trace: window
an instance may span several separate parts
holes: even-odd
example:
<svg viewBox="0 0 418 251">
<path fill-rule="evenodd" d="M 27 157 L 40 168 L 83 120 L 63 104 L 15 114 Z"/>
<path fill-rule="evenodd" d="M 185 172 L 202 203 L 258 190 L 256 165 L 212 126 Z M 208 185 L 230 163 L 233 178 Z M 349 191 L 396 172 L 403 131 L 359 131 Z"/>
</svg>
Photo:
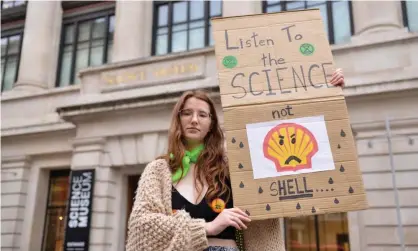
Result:
<svg viewBox="0 0 418 251">
<path fill-rule="evenodd" d="M 291 251 L 318 251 L 322 250 L 333 251 L 350 251 L 349 242 L 348 225 L 346 213 L 334 213 L 332 214 L 326 214 L 315 216 L 289 218 L 285 220 L 286 250 Z"/>
<path fill-rule="evenodd" d="M 69 190 L 69 177 L 70 171 L 68 170 L 51 171 L 50 178 L 48 196 L 45 220 L 42 251 L 62 251 L 64 243 L 64 236 L 66 217 L 66 209 Z"/>
<path fill-rule="evenodd" d="M 13 85 L 17 81 L 19 67 L 21 48 L 22 45 L 23 31 L 5 32 L 2 31 L 2 35 L 1 40 L 1 67 L 2 81 L 1 90 L 3 91 L 12 89 Z"/>
<path fill-rule="evenodd" d="M 158 1 L 154 2 L 154 10 L 153 41 L 154 41 L 152 51 L 153 55 L 161 55 L 174 52 L 178 52 L 201 48 L 208 46 L 212 46 L 214 42 L 212 36 L 211 25 L 210 18 L 222 15 L 222 2 L 219 0 L 203 1 Z"/>
<path fill-rule="evenodd" d="M 1 8 L 2 10 L 5 9 L 16 7 L 23 5 L 27 2 L 23 0 L 14 1 L 6 0 L 2 0 L 1 3 Z"/>
<path fill-rule="evenodd" d="M 354 32 L 354 25 L 352 19 L 352 10 L 351 1 L 343 0 L 338 1 L 263 1 L 263 12 L 266 13 L 278 12 L 282 11 L 304 9 L 319 8 L 330 44 L 337 44 L 350 41 L 351 36 Z"/>
<path fill-rule="evenodd" d="M 404 26 L 409 28 L 409 30 L 414 32 L 418 32 L 418 1 L 406 0 L 408 1 L 402 1 L 402 6 L 403 18 Z"/>
<path fill-rule="evenodd" d="M 79 84 L 80 80 L 76 76 L 79 71 L 90 66 L 96 66 L 104 64 L 111 61 L 111 55 L 113 43 L 114 25 L 114 10 L 112 10 L 96 13 L 84 18 L 77 17 L 73 19 L 64 20 L 63 23 L 62 35 L 57 82 L 57 86 L 61 87 L 74 84 Z"/>
</svg>

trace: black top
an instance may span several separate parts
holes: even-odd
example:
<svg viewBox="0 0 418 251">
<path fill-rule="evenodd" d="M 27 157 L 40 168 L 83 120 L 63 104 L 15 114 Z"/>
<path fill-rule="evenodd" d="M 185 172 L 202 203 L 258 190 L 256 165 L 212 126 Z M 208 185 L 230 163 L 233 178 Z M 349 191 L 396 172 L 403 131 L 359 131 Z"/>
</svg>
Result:
<svg viewBox="0 0 418 251">
<path fill-rule="evenodd" d="M 210 222 L 214 220 L 224 208 L 232 208 L 233 204 L 232 193 L 230 199 L 225 206 L 226 195 L 221 196 L 214 199 L 208 204 L 205 197 L 201 200 L 199 204 L 194 204 L 190 202 L 186 199 L 178 192 L 174 186 L 172 186 L 172 207 L 173 211 L 183 209 L 189 213 L 192 218 L 198 218 L 203 219 L 207 222 Z M 216 236 L 209 236 L 210 238 L 231 239 L 235 240 L 235 227 L 230 226 Z M 231 185 L 228 179 L 227 184 L 230 188 Z"/>
</svg>

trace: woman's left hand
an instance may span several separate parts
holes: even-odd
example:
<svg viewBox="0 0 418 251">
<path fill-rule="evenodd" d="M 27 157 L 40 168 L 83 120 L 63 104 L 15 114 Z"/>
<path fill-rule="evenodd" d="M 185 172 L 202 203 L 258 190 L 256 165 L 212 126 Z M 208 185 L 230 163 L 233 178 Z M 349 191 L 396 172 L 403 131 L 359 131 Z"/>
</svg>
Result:
<svg viewBox="0 0 418 251">
<path fill-rule="evenodd" d="M 332 75 L 332 77 L 330 83 L 335 86 L 341 86 L 341 88 L 344 88 L 345 84 L 344 80 L 344 76 L 341 68 L 338 68 Z"/>
</svg>

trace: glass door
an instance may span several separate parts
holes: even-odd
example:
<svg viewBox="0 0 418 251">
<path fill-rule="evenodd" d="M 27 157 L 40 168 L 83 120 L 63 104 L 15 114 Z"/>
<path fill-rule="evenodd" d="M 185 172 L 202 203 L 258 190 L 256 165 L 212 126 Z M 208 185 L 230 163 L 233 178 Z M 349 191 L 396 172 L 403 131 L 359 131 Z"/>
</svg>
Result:
<svg viewBox="0 0 418 251">
<path fill-rule="evenodd" d="M 59 171 L 50 171 L 49 187 L 45 221 L 43 239 L 43 244 L 42 251 L 63 251 L 65 225 L 66 219 L 66 210 L 69 188 L 69 180 L 70 170 L 61 170 Z"/>
<path fill-rule="evenodd" d="M 323 215 L 289 218 L 285 219 L 286 250 L 291 251 L 350 251 L 349 242 L 348 225 L 346 213 L 335 213 L 333 214 L 327 214 Z"/>
</svg>

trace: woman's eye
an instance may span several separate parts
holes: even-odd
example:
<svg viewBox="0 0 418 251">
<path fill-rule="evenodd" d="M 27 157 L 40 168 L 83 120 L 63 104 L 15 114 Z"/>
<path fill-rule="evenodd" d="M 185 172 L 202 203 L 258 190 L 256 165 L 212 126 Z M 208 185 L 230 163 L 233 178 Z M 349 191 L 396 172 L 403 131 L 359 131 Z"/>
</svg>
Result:
<svg viewBox="0 0 418 251">
<path fill-rule="evenodd" d="M 183 113 L 183 115 L 189 116 L 193 113 L 189 110 L 184 110 Z"/>
</svg>

